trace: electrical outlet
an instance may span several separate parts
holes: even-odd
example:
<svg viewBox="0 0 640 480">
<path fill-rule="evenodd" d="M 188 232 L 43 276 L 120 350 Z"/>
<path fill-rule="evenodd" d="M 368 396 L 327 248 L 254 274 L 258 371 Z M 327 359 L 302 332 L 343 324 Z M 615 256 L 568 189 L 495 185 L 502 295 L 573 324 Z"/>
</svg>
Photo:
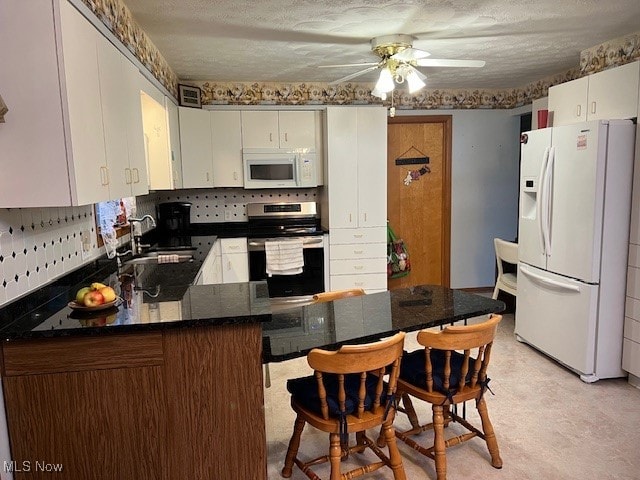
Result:
<svg viewBox="0 0 640 480">
<path fill-rule="evenodd" d="M 230 210 L 226 209 L 224 211 L 224 220 L 226 221 L 230 221 L 232 218 L 232 214 Z"/>
<path fill-rule="evenodd" d="M 82 244 L 82 251 L 85 252 L 89 252 L 91 249 L 91 240 L 89 230 L 82 230 L 80 236 L 81 234 Z"/>
</svg>

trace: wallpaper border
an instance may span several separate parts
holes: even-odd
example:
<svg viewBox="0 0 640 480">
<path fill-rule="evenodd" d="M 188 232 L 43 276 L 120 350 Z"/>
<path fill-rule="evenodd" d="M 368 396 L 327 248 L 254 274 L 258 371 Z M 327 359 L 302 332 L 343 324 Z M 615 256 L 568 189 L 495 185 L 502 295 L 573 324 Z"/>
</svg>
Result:
<svg viewBox="0 0 640 480">
<path fill-rule="evenodd" d="M 390 99 L 384 102 L 371 95 L 372 83 L 348 83 L 335 86 L 326 83 L 308 82 L 291 83 L 273 82 L 250 82 L 180 81 L 159 51 L 136 22 L 128 8 L 119 0 L 82 0 L 110 30 L 177 99 L 178 82 L 200 87 L 202 91 L 202 105 L 341 105 L 392 104 Z M 393 101 L 396 107 L 402 109 L 509 109 L 528 104 L 537 99 L 547 96 L 549 87 L 640 59 L 640 31 L 592 47 L 581 52 L 577 67 L 530 83 L 522 87 L 503 89 L 424 89 L 412 95 L 405 91 L 396 90 Z"/>
</svg>

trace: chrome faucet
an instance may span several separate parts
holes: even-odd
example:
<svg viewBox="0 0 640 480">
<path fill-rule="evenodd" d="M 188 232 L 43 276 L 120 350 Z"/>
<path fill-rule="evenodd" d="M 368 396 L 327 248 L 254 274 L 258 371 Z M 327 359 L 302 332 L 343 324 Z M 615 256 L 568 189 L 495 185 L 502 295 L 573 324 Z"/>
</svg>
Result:
<svg viewBox="0 0 640 480">
<path fill-rule="evenodd" d="M 151 246 L 141 244 L 142 231 L 141 230 L 141 225 L 145 220 L 149 220 L 152 228 L 156 228 L 156 223 L 154 218 L 151 215 L 147 214 L 140 218 L 129 217 L 128 221 L 130 225 L 131 245 L 132 254 L 135 255 L 142 253 L 142 249 Z M 139 223 L 138 228 L 135 227 L 135 223 Z"/>
</svg>

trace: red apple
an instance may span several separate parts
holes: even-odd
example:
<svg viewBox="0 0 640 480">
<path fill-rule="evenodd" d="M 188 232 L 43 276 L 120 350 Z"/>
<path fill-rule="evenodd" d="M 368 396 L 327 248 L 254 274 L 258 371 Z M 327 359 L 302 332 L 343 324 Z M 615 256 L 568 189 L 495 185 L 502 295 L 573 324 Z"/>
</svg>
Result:
<svg viewBox="0 0 640 480">
<path fill-rule="evenodd" d="M 95 290 L 93 291 L 87 292 L 83 298 L 83 302 L 86 307 L 93 307 L 98 306 L 104 303 L 104 297 L 99 291 Z"/>
<path fill-rule="evenodd" d="M 104 298 L 104 302 L 107 303 L 112 302 L 116 300 L 117 296 L 113 288 L 109 286 L 106 286 L 98 290 L 103 296 Z"/>
</svg>

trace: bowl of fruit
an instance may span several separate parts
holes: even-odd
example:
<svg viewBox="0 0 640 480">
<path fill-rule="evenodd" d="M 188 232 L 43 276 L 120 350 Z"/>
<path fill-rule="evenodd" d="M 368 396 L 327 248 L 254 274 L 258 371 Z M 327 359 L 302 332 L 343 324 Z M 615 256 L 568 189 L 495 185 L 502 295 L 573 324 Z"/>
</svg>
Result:
<svg viewBox="0 0 640 480">
<path fill-rule="evenodd" d="M 69 308 L 78 311 L 94 311 L 108 309 L 117 306 L 121 301 L 113 288 L 104 284 L 98 282 L 94 282 L 89 286 L 84 287 L 78 290 L 74 300 L 68 303 Z"/>
</svg>

